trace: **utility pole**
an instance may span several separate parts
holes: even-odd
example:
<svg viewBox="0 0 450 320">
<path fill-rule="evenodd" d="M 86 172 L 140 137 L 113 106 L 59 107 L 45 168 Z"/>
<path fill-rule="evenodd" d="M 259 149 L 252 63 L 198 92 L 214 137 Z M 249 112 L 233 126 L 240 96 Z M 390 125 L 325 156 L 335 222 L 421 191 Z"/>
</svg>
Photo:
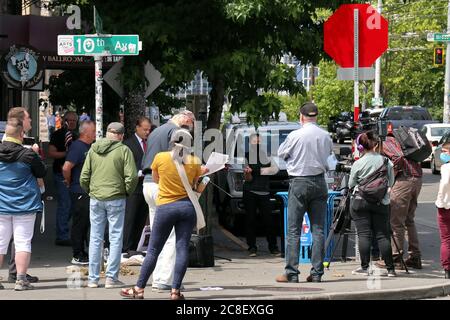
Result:
<svg viewBox="0 0 450 320">
<path fill-rule="evenodd" d="M 380 90 L 381 70 L 381 56 L 376 60 L 375 69 L 375 74 L 374 93 L 374 97 L 377 101 L 380 97 Z M 382 8 L 382 0 L 378 0 L 378 4 L 377 9 L 378 12 L 381 16 Z"/>
<path fill-rule="evenodd" d="M 447 48 L 445 53 L 446 57 L 445 68 L 445 77 L 444 98 L 443 120 L 444 123 L 449 123 L 450 106 L 449 105 L 450 100 L 449 99 L 450 74 L 450 56 L 449 52 L 450 48 L 450 42 L 447 42 Z M 449 34 L 450 32 L 450 0 L 449 0 L 448 7 L 448 17 L 447 34 Z"/>
</svg>

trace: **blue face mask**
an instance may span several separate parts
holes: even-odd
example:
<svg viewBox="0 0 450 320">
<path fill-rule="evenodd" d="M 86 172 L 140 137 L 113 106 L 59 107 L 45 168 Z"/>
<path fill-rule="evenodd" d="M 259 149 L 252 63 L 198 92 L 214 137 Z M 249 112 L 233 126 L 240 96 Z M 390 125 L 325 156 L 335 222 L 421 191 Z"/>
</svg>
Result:
<svg viewBox="0 0 450 320">
<path fill-rule="evenodd" d="M 450 162 L 450 154 L 445 153 L 441 153 L 440 155 L 440 159 L 444 164 Z"/>
</svg>

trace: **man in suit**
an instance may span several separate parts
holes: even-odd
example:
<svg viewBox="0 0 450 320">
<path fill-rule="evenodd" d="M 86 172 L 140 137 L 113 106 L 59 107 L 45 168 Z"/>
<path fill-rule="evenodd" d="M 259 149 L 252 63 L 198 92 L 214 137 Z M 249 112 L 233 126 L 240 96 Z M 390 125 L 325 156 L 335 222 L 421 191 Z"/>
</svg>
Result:
<svg viewBox="0 0 450 320">
<path fill-rule="evenodd" d="M 151 125 L 150 120 L 146 117 L 142 116 L 137 119 L 135 133 L 131 137 L 124 141 L 124 144 L 128 146 L 132 151 L 138 172 L 139 180 L 138 185 L 133 194 L 128 197 L 126 203 L 126 208 L 124 229 L 123 246 L 122 252 L 128 253 L 137 249 L 141 234 L 148 218 L 149 209 L 143 195 L 143 185 L 142 162 L 143 156 L 147 150 L 147 139 L 151 131 Z"/>
</svg>

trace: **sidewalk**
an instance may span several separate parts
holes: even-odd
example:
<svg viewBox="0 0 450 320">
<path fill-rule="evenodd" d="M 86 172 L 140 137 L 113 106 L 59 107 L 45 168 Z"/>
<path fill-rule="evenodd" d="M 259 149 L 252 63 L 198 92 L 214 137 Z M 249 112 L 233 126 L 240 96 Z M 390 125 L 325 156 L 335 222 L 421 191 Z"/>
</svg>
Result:
<svg viewBox="0 0 450 320">
<path fill-rule="evenodd" d="M 216 260 L 214 268 L 188 268 L 184 282 L 186 298 L 192 300 L 201 299 L 254 300 L 263 299 L 268 300 L 279 299 L 302 300 L 319 299 L 323 300 L 336 299 L 352 299 L 356 300 L 373 299 L 419 299 L 450 295 L 450 281 L 444 278 L 438 261 L 423 260 L 423 270 L 412 270 L 410 275 L 400 270 L 397 278 L 355 276 L 350 273 L 359 265 L 355 262 L 332 262 L 330 270 L 326 270 L 322 283 L 308 283 L 304 280 L 309 273 L 310 266 L 305 264 L 300 265 L 300 284 L 284 284 L 275 282 L 275 277 L 284 271 L 284 259 L 272 256 L 265 250 L 264 239 L 260 238 L 261 244 L 258 257 L 250 259 L 245 251 L 226 238 L 219 230 L 214 235 Z M 26 299 L 49 300 L 63 300 L 68 299 L 93 300 L 102 299 L 107 300 L 122 299 L 119 295 L 119 289 L 103 289 L 104 279 L 101 280 L 102 288 L 92 289 L 83 287 L 86 277 L 78 273 L 66 272 L 66 267 L 71 265 L 71 247 L 58 247 L 54 245 L 54 201 L 48 201 L 47 230 L 43 235 L 36 230 L 33 246 L 32 264 L 29 273 L 37 276 L 41 279 L 35 286 L 35 290 L 20 292 L 13 291 L 14 284 L 4 283 L 7 276 L 6 262 L 0 272 L 6 290 L 0 290 L 0 300 Z M 140 267 L 129 267 L 135 274 L 121 276 L 121 280 L 131 286 L 136 282 Z M 149 287 L 145 293 L 145 299 L 168 299 L 169 293 L 152 292 Z M 227 258 L 233 261 L 228 261 L 222 258 Z M 350 256 L 355 252 L 349 251 Z"/>
</svg>

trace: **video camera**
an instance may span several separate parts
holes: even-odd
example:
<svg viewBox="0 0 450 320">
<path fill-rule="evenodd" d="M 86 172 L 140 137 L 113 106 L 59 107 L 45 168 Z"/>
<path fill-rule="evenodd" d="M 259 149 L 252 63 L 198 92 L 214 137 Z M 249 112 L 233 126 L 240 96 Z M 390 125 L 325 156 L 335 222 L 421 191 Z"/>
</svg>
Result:
<svg viewBox="0 0 450 320">
<path fill-rule="evenodd" d="M 338 158 L 338 163 L 337 163 L 335 171 L 337 172 L 350 173 L 353 162 L 354 162 L 352 158 L 352 152 L 351 148 L 347 147 L 341 147 L 339 151 Z"/>
</svg>

